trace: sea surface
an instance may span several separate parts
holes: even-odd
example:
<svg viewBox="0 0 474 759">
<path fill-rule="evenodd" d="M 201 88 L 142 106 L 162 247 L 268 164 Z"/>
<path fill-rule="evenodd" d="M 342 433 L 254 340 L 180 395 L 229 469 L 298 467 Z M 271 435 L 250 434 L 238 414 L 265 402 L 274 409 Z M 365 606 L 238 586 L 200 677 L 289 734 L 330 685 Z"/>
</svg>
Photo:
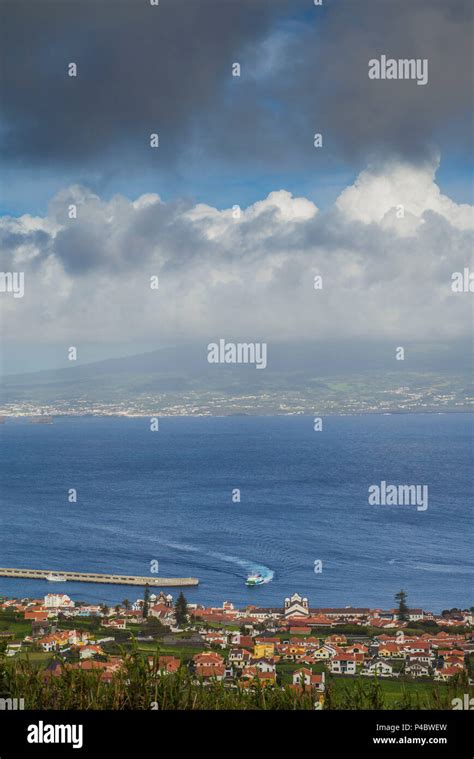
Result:
<svg viewBox="0 0 474 759">
<path fill-rule="evenodd" d="M 195 418 L 161 418 L 158 432 L 151 432 L 149 418 L 57 417 L 52 425 L 33 425 L 24 420 L 10 421 L 0 427 L 2 471 L 0 486 L 0 566 L 145 575 L 150 575 L 151 561 L 158 561 L 160 576 L 198 576 L 201 585 L 184 590 L 189 602 L 216 605 L 227 599 L 238 605 L 281 606 L 285 597 L 296 592 L 308 597 L 311 606 L 359 606 L 392 608 L 396 591 L 407 591 L 409 605 L 434 611 L 472 605 L 472 503 L 473 499 L 472 414 L 418 414 L 325 417 L 322 432 L 313 431 L 313 419 L 307 416 Z M 56 583 L 0 577 L 0 595 L 41 598 L 47 591 L 66 592 L 74 599 L 112 604 L 142 597 L 142 588 L 75 583 Z M 428 510 L 419 512 L 415 506 L 373 506 L 368 504 L 368 487 L 384 480 L 390 484 L 428 484 Z M 246 575 L 254 569 L 265 577 L 265 583 L 252 589 L 245 586 Z M 77 488 L 77 503 L 68 502 L 68 489 Z M 233 490 L 240 489 L 240 502 L 233 502 Z M 316 560 L 322 561 L 322 573 L 314 572 Z"/>
</svg>

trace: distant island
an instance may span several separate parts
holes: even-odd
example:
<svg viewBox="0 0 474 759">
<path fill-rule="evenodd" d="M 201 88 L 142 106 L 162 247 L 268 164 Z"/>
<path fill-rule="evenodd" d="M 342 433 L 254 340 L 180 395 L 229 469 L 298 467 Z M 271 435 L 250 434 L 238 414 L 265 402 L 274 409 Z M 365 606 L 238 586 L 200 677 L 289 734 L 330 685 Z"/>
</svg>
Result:
<svg viewBox="0 0 474 759">
<path fill-rule="evenodd" d="M 321 415 L 344 415 L 355 414 L 465 412 L 474 410 L 474 394 L 470 374 L 462 369 L 457 373 L 442 371 L 416 356 L 409 362 L 398 362 L 377 350 L 367 354 L 365 363 L 350 354 L 334 357 L 318 351 L 314 346 L 276 346 L 269 347 L 269 367 L 259 372 L 246 366 L 209 365 L 202 345 L 184 348 L 166 348 L 135 356 L 79 365 L 72 364 L 66 368 L 20 375 L 7 375 L 2 378 L 0 397 L 0 414 L 4 417 L 32 417 L 68 415 L 125 416 L 231 416 L 316 414 Z"/>
</svg>

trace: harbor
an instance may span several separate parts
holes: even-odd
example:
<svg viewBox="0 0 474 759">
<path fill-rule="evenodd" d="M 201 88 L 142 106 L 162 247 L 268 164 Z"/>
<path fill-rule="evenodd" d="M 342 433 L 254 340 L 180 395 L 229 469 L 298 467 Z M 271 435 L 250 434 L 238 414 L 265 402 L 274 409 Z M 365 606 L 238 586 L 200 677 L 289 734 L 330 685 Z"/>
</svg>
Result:
<svg viewBox="0 0 474 759">
<path fill-rule="evenodd" d="M 72 572 L 68 571 L 36 569 L 10 568 L 0 568 L 0 576 L 30 579 L 47 580 L 54 582 L 64 582 L 69 581 L 91 583 L 143 586 L 147 585 L 155 587 L 180 587 L 195 586 L 199 584 L 199 580 L 193 577 L 181 578 L 167 578 L 151 576 L 141 576 L 106 574 L 79 572 Z"/>
</svg>

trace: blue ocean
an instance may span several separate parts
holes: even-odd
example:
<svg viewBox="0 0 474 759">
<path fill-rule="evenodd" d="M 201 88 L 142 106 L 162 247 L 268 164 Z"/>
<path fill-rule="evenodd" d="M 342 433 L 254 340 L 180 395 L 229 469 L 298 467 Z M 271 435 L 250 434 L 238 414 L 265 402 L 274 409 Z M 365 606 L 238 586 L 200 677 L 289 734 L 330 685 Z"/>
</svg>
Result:
<svg viewBox="0 0 474 759">
<path fill-rule="evenodd" d="M 0 522 L 0 566 L 149 575 L 152 561 L 158 561 L 161 576 L 196 576 L 201 584 L 184 592 L 190 602 L 216 605 L 227 599 L 237 605 L 280 606 L 287 595 L 297 592 L 308 597 L 311 606 L 365 606 L 391 608 L 397 591 L 406 589 L 409 605 L 434 611 L 472 605 L 472 417 L 462 413 L 325 417 L 322 432 L 313 430 L 313 419 L 306 416 L 161 418 L 158 432 L 151 432 L 149 418 L 62 417 L 50 425 L 32 425 L 25 420 L 9 421 L 0 427 L 2 462 Z M 141 588 L 0 578 L 0 595 L 38 598 L 52 590 L 66 592 L 76 600 L 112 603 L 143 597 Z M 368 505 L 368 488 L 383 481 L 392 484 L 427 484 L 430 498 L 426 512 L 411 505 Z M 260 571 L 266 583 L 254 588 L 245 587 L 248 572 Z M 77 489 L 77 503 L 68 502 L 68 490 Z M 315 572 L 315 561 L 321 561 L 322 572 Z"/>
</svg>

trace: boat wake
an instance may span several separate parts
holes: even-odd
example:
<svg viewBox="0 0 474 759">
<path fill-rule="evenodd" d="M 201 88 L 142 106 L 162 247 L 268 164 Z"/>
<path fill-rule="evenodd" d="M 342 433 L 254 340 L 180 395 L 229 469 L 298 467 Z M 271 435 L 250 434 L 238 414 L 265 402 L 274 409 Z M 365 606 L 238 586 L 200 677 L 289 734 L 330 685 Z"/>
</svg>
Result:
<svg viewBox="0 0 474 759">
<path fill-rule="evenodd" d="M 460 565 L 458 566 L 446 564 L 425 562 L 413 560 L 402 560 L 392 559 L 387 562 L 391 565 L 397 564 L 401 569 L 410 570 L 419 570 L 427 572 L 454 574 L 470 574 L 472 571 L 472 567 L 465 565 Z"/>
<path fill-rule="evenodd" d="M 263 578 L 263 584 L 269 583 L 274 577 L 274 571 L 265 565 L 261 564 L 257 564 L 241 558 L 226 554 L 214 551 L 208 551 L 192 546 L 186 544 L 166 542 L 162 541 L 166 546 L 177 550 L 193 552 L 213 558 L 242 567 L 248 575 L 254 572 L 260 574 Z"/>
<path fill-rule="evenodd" d="M 263 577 L 263 584 L 269 583 L 274 577 L 274 571 L 265 565 L 256 563 L 227 554 L 202 548 L 179 542 L 172 542 L 155 537 L 151 535 L 147 537 L 141 536 L 142 541 L 147 539 L 151 542 L 159 544 L 177 551 L 190 552 L 197 554 L 202 557 L 213 558 L 221 562 L 232 564 L 243 569 L 246 575 L 253 572 L 258 573 Z M 123 532 L 129 535 L 130 530 L 120 530 L 105 526 L 101 526 L 97 529 L 101 529 L 110 532 Z"/>
</svg>

